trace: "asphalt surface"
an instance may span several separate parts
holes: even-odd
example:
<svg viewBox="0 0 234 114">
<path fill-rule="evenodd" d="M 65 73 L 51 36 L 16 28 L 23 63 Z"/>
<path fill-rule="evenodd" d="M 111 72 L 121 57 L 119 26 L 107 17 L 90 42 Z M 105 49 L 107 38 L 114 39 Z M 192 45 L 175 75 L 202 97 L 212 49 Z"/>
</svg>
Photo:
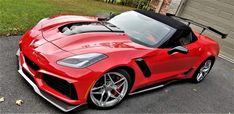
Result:
<svg viewBox="0 0 234 114">
<path fill-rule="evenodd" d="M 136 113 L 230 113 L 228 112 L 234 113 L 234 68 L 234 64 L 231 63 L 219 58 L 216 62 L 213 68 L 207 78 L 203 82 L 199 84 L 195 84 L 188 82 L 181 82 L 175 83 L 160 89 L 128 97 L 123 103 L 113 109 L 109 110 L 98 110 L 89 108 L 85 108 L 81 110 L 72 113 Z M 13 37 L 0 37 L 0 96 L 5 96 L 5 101 L 0 104 L 0 113 L 63 113 L 58 109 L 56 108 L 48 102 L 35 93 L 30 85 L 19 75 L 17 71 L 17 67 L 15 55 L 18 45 L 19 36 L 15 36 Z M 23 105 L 19 106 L 15 105 L 15 101 L 18 99 L 22 99 L 24 101 Z"/>
</svg>

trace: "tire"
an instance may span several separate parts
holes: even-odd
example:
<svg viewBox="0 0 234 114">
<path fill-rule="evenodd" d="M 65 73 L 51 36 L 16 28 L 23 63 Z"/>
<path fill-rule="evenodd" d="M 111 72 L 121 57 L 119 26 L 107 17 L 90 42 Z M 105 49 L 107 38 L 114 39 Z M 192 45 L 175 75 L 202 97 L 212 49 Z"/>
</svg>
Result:
<svg viewBox="0 0 234 114">
<path fill-rule="evenodd" d="M 208 59 L 204 61 L 198 68 L 195 72 L 191 80 L 193 81 L 191 82 L 198 83 L 199 83 L 203 81 L 209 73 L 213 66 L 214 62 L 214 60 L 210 59 Z"/>
<path fill-rule="evenodd" d="M 126 71 L 122 69 L 117 69 L 119 70 L 114 70 L 106 73 L 100 78 L 99 78 L 91 89 L 89 93 L 88 103 L 92 108 L 101 109 L 110 109 L 118 105 L 123 102 L 123 101 L 129 93 L 131 85 L 131 80 L 130 76 L 127 71 Z M 106 81 L 103 80 L 105 79 Z"/>
</svg>

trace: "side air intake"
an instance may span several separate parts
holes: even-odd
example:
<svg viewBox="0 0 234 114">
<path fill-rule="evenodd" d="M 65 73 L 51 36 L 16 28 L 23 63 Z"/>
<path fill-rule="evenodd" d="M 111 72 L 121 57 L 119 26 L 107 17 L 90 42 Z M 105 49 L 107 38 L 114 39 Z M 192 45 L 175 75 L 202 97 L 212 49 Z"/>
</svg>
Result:
<svg viewBox="0 0 234 114">
<path fill-rule="evenodd" d="M 141 58 L 137 58 L 139 59 L 136 59 L 136 62 L 139 67 L 143 73 L 145 77 L 150 77 L 151 73 L 151 72 L 145 61 Z"/>
</svg>

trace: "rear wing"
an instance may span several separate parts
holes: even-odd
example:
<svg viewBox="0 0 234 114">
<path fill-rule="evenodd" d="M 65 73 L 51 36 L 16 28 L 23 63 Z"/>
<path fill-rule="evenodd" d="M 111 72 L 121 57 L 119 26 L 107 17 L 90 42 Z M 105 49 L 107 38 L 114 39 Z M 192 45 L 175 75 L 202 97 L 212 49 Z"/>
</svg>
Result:
<svg viewBox="0 0 234 114">
<path fill-rule="evenodd" d="M 177 16 L 176 16 L 173 14 L 167 13 L 166 15 L 171 17 L 175 17 L 175 18 L 183 21 L 188 22 L 188 26 L 191 24 L 195 25 L 199 27 L 203 28 L 203 29 L 200 34 L 201 34 L 206 30 L 212 31 L 213 32 L 221 36 L 222 39 L 225 39 L 227 36 L 227 34 L 225 34 L 213 28 L 202 24 L 189 19 Z"/>
</svg>

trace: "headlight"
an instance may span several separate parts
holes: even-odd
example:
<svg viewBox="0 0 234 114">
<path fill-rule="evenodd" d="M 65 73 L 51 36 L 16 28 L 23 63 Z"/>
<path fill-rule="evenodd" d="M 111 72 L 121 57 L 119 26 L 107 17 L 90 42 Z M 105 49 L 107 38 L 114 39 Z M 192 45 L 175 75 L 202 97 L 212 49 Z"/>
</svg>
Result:
<svg viewBox="0 0 234 114">
<path fill-rule="evenodd" d="M 57 61 L 57 65 L 58 64 L 65 66 L 77 68 L 84 68 L 93 64 L 97 62 L 106 58 L 107 58 L 107 56 L 103 54 L 97 53 L 86 53 L 88 54 L 83 54 L 70 57 Z"/>
</svg>

